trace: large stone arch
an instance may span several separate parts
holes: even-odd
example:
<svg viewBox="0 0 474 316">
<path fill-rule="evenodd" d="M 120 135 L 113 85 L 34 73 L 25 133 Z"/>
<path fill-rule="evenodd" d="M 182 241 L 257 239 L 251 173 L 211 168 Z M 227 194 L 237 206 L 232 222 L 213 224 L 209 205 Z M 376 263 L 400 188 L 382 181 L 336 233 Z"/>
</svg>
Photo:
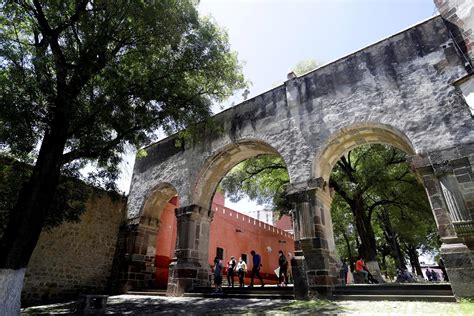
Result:
<svg viewBox="0 0 474 316">
<path fill-rule="evenodd" d="M 261 140 L 247 138 L 234 143 L 229 144 L 217 150 L 215 154 L 208 158 L 204 163 L 194 182 L 192 200 L 194 204 L 210 207 L 214 193 L 221 179 L 237 164 L 247 159 L 260 155 L 267 154 L 280 155 L 277 150 L 267 143 Z"/>
<path fill-rule="evenodd" d="M 332 247 L 330 234 L 324 232 L 330 218 L 325 213 L 331 203 L 327 182 L 333 165 L 346 151 L 359 144 L 384 143 L 397 147 L 412 155 L 411 162 L 424 184 L 434 212 L 443 244 L 442 251 L 455 293 L 458 297 L 472 297 L 473 290 L 466 285 L 466 275 L 474 279 L 474 269 L 470 263 L 474 247 L 474 131 L 474 121 L 463 93 L 465 84 L 474 80 L 462 58 L 452 45 L 452 39 L 444 21 L 439 15 L 299 77 L 292 75 L 283 84 L 216 115 L 214 119 L 220 131 L 204 133 L 199 142 L 177 142 L 179 135 L 175 135 L 147 147 L 145 156 L 135 161 L 134 174 L 127 204 L 129 219 L 138 219 L 143 212 L 148 213 L 161 199 L 145 201 L 146 196 L 158 183 L 171 182 L 178 191 L 183 206 L 176 210 L 177 221 L 185 235 L 178 237 L 177 262 L 183 269 L 176 269 L 173 295 L 179 295 L 192 286 L 208 284 L 206 263 L 199 254 L 202 245 L 207 243 L 204 232 L 212 220 L 212 212 L 209 207 L 213 192 L 221 176 L 236 163 L 254 154 L 279 152 L 286 162 L 291 182 L 287 191 L 294 213 L 306 216 L 294 223 L 299 224 L 295 237 L 307 257 L 319 258 L 308 263 L 308 283 L 317 289 L 320 285 L 329 291 L 336 282 L 337 265 L 326 258 Z M 323 264 L 321 269 L 311 265 L 319 259 Z M 260 143 L 253 139 L 266 140 Z"/>
<path fill-rule="evenodd" d="M 145 195 L 143 206 L 140 211 L 140 217 L 145 217 L 150 218 L 159 219 L 163 210 L 165 206 L 172 197 L 179 195 L 176 189 L 171 183 L 164 182 L 157 185 Z"/>
<path fill-rule="evenodd" d="M 390 145 L 399 149 L 410 155 L 415 155 L 415 150 L 412 144 L 406 135 L 401 131 L 389 125 L 376 122 L 364 122 L 341 128 L 335 133 L 329 137 L 323 146 L 321 146 L 313 161 L 312 174 L 313 178 L 321 178 L 328 182 L 332 169 L 339 159 L 348 152 L 358 146 L 377 143 Z"/>
<path fill-rule="evenodd" d="M 353 148 L 363 145 L 379 143 L 393 146 L 402 150 L 411 155 L 416 154 L 413 146 L 407 136 L 399 130 L 389 125 L 376 122 L 365 122 L 354 124 L 341 128 L 327 138 L 323 145 L 319 147 L 313 159 L 312 174 L 312 179 L 296 192 L 290 187 L 289 198 L 293 205 L 294 213 L 295 236 L 301 252 L 300 255 L 305 257 L 303 263 L 306 267 L 307 280 L 310 288 L 316 289 L 320 292 L 331 292 L 332 287 L 342 281 L 338 279 L 339 275 L 340 262 L 336 255 L 334 235 L 331 212 L 332 194 L 328 185 L 332 169 L 339 159 Z M 373 265 L 374 270 L 379 271 L 377 262 L 368 262 L 368 266 Z"/>
<path fill-rule="evenodd" d="M 205 160 L 193 183 L 192 204 L 176 209 L 178 235 L 176 253 L 176 260 L 170 267 L 170 277 L 168 285 L 168 294 L 173 295 L 180 295 L 185 291 L 197 286 L 210 286 L 209 278 L 210 270 L 207 262 L 208 258 L 210 225 L 213 217 L 213 211 L 211 207 L 213 195 L 221 179 L 237 164 L 245 160 L 259 155 L 270 154 L 279 155 L 278 151 L 264 141 L 255 139 L 245 138 L 233 143 L 225 145 L 215 151 L 215 153 Z"/>
</svg>

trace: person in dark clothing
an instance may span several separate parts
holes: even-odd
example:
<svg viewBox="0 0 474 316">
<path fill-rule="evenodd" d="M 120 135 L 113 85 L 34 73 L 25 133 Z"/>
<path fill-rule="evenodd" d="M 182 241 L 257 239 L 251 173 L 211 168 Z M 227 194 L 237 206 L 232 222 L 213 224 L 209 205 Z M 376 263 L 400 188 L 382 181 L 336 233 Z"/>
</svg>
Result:
<svg viewBox="0 0 474 316">
<path fill-rule="evenodd" d="M 279 268 L 280 266 L 279 275 L 279 285 L 277 286 L 287 286 L 288 282 L 288 263 L 287 259 L 282 250 L 280 250 L 279 253 Z"/>
<path fill-rule="evenodd" d="M 251 281 L 249 286 L 247 287 L 253 287 L 253 281 L 255 276 L 259 279 L 261 283 L 261 287 L 264 287 L 264 283 L 262 278 L 260 275 L 259 270 L 260 272 L 260 267 L 262 266 L 261 259 L 260 255 L 258 254 L 253 250 L 252 249 L 251 254 L 253 258 L 253 265 L 251 273 Z"/>
<path fill-rule="evenodd" d="M 222 293 L 222 274 L 223 266 L 221 260 L 217 257 L 215 257 L 214 262 L 214 283 L 215 287 L 214 294 L 221 293 Z"/>
<path fill-rule="evenodd" d="M 349 268 L 345 261 L 342 261 L 342 271 L 343 281 L 343 285 L 346 285 L 347 283 L 347 279 Z"/>
<path fill-rule="evenodd" d="M 431 273 L 429 269 L 428 270 L 427 268 L 425 273 L 428 280 L 428 281 L 432 281 L 432 277 Z"/>
<path fill-rule="evenodd" d="M 233 288 L 234 286 L 234 282 L 235 270 L 236 264 L 237 264 L 234 256 L 231 256 L 231 258 L 227 266 L 227 275 L 228 287 L 232 286 Z"/>
</svg>

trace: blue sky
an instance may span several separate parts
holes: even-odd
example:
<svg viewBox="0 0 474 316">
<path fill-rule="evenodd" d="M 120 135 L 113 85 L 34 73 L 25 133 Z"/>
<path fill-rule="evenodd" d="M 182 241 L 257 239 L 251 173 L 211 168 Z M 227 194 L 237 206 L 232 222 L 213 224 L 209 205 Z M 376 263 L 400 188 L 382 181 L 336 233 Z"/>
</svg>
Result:
<svg viewBox="0 0 474 316">
<path fill-rule="evenodd" d="M 238 51 L 239 59 L 245 63 L 243 70 L 246 78 L 252 82 L 249 97 L 257 95 L 284 81 L 288 72 L 299 60 L 314 59 L 323 63 L 328 63 L 409 27 L 437 13 L 433 0 L 262 0 L 201 0 L 199 10 L 202 15 L 211 15 L 220 26 L 227 30 L 232 50 Z M 133 165 L 133 156 L 124 165 L 122 178 L 119 182 L 119 189 L 128 193 Z M 235 204 L 226 201 L 226 206 L 254 215 L 256 210 L 263 208 L 248 201 L 243 201 Z M 232 100 L 242 101 L 242 96 L 240 91 Z M 224 107 L 231 103 L 227 102 Z"/>
</svg>

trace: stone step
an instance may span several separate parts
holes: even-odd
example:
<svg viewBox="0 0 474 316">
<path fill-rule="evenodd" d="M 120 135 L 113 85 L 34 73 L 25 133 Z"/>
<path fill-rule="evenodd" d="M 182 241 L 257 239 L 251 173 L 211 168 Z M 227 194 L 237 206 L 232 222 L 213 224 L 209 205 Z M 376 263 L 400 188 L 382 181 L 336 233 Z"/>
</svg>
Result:
<svg viewBox="0 0 474 316">
<path fill-rule="evenodd" d="M 166 290 L 138 290 L 134 291 L 128 291 L 127 294 L 130 295 L 140 295 L 159 296 L 166 296 Z"/>
<path fill-rule="evenodd" d="M 339 300 L 374 300 L 405 301 L 409 300 L 447 302 L 454 302 L 456 301 L 449 283 L 439 283 L 435 284 L 429 283 L 389 283 L 387 284 L 359 284 L 343 286 L 336 286 L 333 292 L 333 298 Z"/>
<path fill-rule="evenodd" d="M 214 288 L 210 287 L 198 287 L 187 293 L 185 293 L 185 296 L 190 297 L 217 297 L 240 298 L 248 298 L 271 299 L 294 299 L 293 286 L 282 287 L 278 287 L 274 285 L 269 285 L 264 287 L 256 286 L 251 288 L 247 287 L 222 287 L 223 292 L 219 294 L 213 294 Z"/>
<path fill-rule="evenodd" d="M 361 300 L 368 301 L 415 301 L 438 302 L 456 302 L 455 296 L 437 295 L 387 295 L 382 294 L 378 295 L 334 295 L 332 298 L 336 300 L 350 300 L 357 301 Z"/>
<path fill-rule="evenodd" d="M 191 293 L 185 293 L 184 296 L 187 297 L 192 297 L 215 298 L 233 298 L 252 299 L 250 298 L 257 299 L 294 299 L 294 295 L 291 293 L 261 293 L 257 292 L 247 293 L 243 293 L 233 292 L 235 293 L 225 292 L 216 294 L 211 292 L 201 293 L 193 292 Z"/>
<path fill-rule="evenodd" d="M 442 295 L 453 296 L 452 290 L 449 284 L 386 284 L 364 285 L 357 285 L 339 286 L 335 287 L 334 292 L 335 295 L 348 295 L 352 294 L 356 295 L 359 294 L 376 295 L 380 294 L 395 295 Z"/>
<path fill-rule="evenodd" d="M 285 287 L 267 286 L 263 287 L 257 286 L 252 288 L 246 287 L 233 287 L 235 288 L 224 287 L 222 288 L 224 293 L 233 294 L 250 294 L 254 293 L 263 294 L 278 294 L 293 295 L 293 286 Z M 215 289 L 211 287 L 198 287 L 189 292 L 191 293 L 212 293 Z"/>
</svg>

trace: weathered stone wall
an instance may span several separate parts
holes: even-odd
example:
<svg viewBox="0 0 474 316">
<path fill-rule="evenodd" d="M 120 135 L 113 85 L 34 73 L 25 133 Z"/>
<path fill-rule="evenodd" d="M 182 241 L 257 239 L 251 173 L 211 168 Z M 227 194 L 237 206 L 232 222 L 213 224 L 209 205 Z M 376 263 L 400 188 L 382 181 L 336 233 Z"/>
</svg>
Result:
<svg viewBox="0 0 474 316">
<path fill-rule="evenodd" d="M 178 296 L 195 285 L 207 282 L 200 258 L 207 257 L 207 249 L 201 247 L 209 233 L 207 223 L 200 216 L 210 209 L 212 197 L 219 182 L 231 168 L 241 161 L 262 154 L 278 154 L 285 160 L 290 179 L 286 197 L 307 197 L 307 199 L 294 201 L 296 253 L 310 289 L 329 296 L 338 279 L 338 263 L 333 250 L 332 223 L 321 221 L 322 217 L 330 218 L 329 212 L 330 198 L 323 198 L 329 193 L 327 185 L 332 168 L 339 158 L 353 148 L 364 144 L 381 143 L 395 146 L 415 158 L 427 162 L 414 168 L 428 168 L 426 175 L 435 174 L 424 178 L 427 188 L 432 181 L 443 190 L 428 190 L 443 244 L 441 251 L 456 297 L 472 297 L 471 287 L 466 282 L 474 277 L 472 265 L 474 226 L 470 211 L 472 207 L 472 180 L 470 155 L 474 154 L 474 121 L 461 83 L 469 78 L 470 72 L 463 56 L 453 43 L 450 25 L 438 15 L 300 77 L 291 76 L 284 84 L 217 115 L 214 120 L 222 133 L 209 132 L 197 141 L 176 146 L 175 138 L 171 137 L 145 148 L 149 155 L 136 161 L 128 203 L 128 219 L 135 219 L 148 214 L 146 206 L 166 199 L 153 199 L 163 187 L 178 193 L 184 214 L 177 236 L 186 235 L 171 274 L 168 293 Z M 199 236 L 186 233 L 193 224 L 200 225 Z M 449 222 L 459 214 L 463 214 L 461 220 Z M 458 168 L 457 160 L 465 162 L 462 168 Z M 446 165 L 454 170 L 444 172 Z M 442 174 L 435 170 L 440 166 L 443 170 Z M 192 242 L 199 239 L 199 248 Z"/>
<path fill-rule="evenodd" d="M 464 98 L 452 83 L 468 74 L 454 47 L 445 46 L 452 41 L 442 17 L 435 17 L 411 28 L 322 67 L 301 77 L 290 79 L 286 83 L 215 116 L 215 122 L 222 127 L 223 134 L 211 133 L 202 138 L 200 143 L 176 147 L 173 136 L 147 148 L 148 157 L 136 160 L 128 204 L 128 218 L 140 216 L 146 198 L 159 184 L 166 183 L 174 187 L 179 194 L 182 205 L 201 204 L 210 204 L 212 190 L 231 167 L 242 160 L 263 153 L 276 153 L 282 156 L 287 166 L 291 182 L 296 183 L 320 176 L 314 172 L 315 157 L 324 150 L 332 136 L 342 131 L 348 134 L 361 134 L 354 142 L 347 145 L 346 149 L 364 142 L 385 142 L 420 153 L 452 147 L 458 144 L 474 142 L 474 123 Z M 391 142 L 392 138 L 381 135 L 378 130 L 392 130 L 405 140 L 405 144 Z M 364 138 L 364 134 L 372 131 L 374 135 Z"/>
<path fill-rule="evenodd" d="M 49 232 L 42 232 L 27 269 L 22 296 L 22 305 L 28 305 L 73 298 L 80 293 L 100 293 L 104 292 L 109 281 L 116 245 L 119 227 L 125 221 L 125 199 L 117 195 L 113 197 L 104 191 L 95 189 L 86 206 L 86 211 L 82 214 L 80 223 L 65 223 Z"/>
<path fill-rule="evenodd" d="M 462 51 L 471 62 L 471 68 L 474 60 L 474 6 L 471 0 L 434 0 L 435 3 L 442 17 L 447 20 L 457 44 Z"/>
</svg>

